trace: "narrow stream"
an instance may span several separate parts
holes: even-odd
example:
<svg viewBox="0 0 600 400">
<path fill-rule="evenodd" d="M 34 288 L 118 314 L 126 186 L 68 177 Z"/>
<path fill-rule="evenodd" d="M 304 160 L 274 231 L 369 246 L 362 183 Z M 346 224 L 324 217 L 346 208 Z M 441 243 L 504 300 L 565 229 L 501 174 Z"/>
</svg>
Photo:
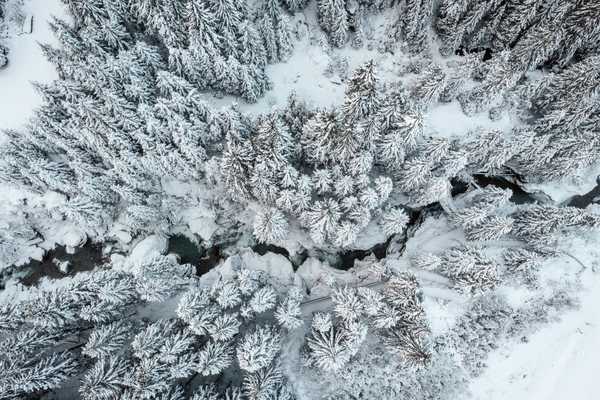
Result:
<svg viewBox="0 0 600 400">
<path fill-rule="evenodd" d="M 26 286 L 32 286 L 37 285 L 42 277 L 57 279 L 67 276 L 72 276 L 81 271 L 88 271 L 108 261 L 102 254 L 102 244 L 88 241 L 84 246 L 75 249 L 75 254 L 68 254 L 65 247 L 59 246 L 47 252 L 41 261 L 34 260 L 23 266 L 11 268 L 7 270 L 4 277 L 0 277 L 0 290 L 3 285 L 3 281 L 12 271 L 24 276 L 19 280 Z M 282 255 L 291 262 L 295 271 L 309 256 L 330 260 L 332 265 L 337 268 L 346 270 L 353 267 L 355 260 L 361 260 L 371 255 L 379 259 L 385 258 L 390 245 L 393 241 L 395 246 L 404 244 L 415 231 L 425 215 L 431 212 L 441 212 L 439 204 L 435 203 L 418 210 L 410 210 L 410 220 L 405 234 L 388 238 L 385 242 L 380 243 L 368 249 L 343 251 L 336 254 L 314 253 L 306 250 L 292 257 L 287 249 L 273 245 L 257 244 L 253 246 L 252 250 L 260 255 L 270 252 Z M 220 263 L 224 257 L 222 250 L 218 245 L 206 248 L 200 244 L 196 244 L 186 236 L 178 234 L 170 237 L 168 251 L 178 255 L 181 263 L 188 263 L 194 265 L 197 269 L 197 275 L 203 275 Z M 526 192 L 516 183 L 501 177 L 489 177 L 481 175 L 474 175 L 475 183 L 481 187 L 492 186 L 511 189 L 513 193 L 511 201 L 517 204 L 526 204 L 538 202 L 539 196 Z M 588 193 L 572 197 L 564 205 L 580 208 L 584 208 L 597 201 L 600 196 L 600 179 L 598 185 Z M 468 190 L 468 185 L 453 181 L 452 195 L 456 196 Z M 65 272 L 61 271 L 58 264 L 66 261 L 70 264 Z"/>
<path fill-rule="evenodd" d="M 208 272 L 220 262 L 222 258 L 219 247 L 215 246 L 206 249 L 201 246 L 196 244 L 186 236 L 178 234 L 179 235 L 174 235 L 169 238 L 168 253 L 177 254 L 182 265 L 186 263 L 196 266 L 196 275 L 200 276 Z"/>
<path fill-rule="evenodd" d="M 580 208 L 585 208 L 589 205 L 593 203 L 600 203 L 600 176 L 597 180 L 597 185 L 589 192 L 585 194 L 581 195 L 575 195 L 565 203 L 568 206 Z"/>
<path fill-rule="evenodd" d="M 58 246 L 54 249 L 47 252 L 41 261 L 33 260 L 27 264 L 19 268 L 19 270 L 25 271 L 26 275 L 19 281 L 26 286 L 34 286 L 38 284 L 42 277 L 47 277 L 51 279 L 58 279 L 67 276 L 73 276 L 79 272 L 91 270 L 107 261 L 103 255 L 101 243 L 96 243 L 88 241 L 83 246 L 76 248 L 74 254 L 69 254 L 64 246 Z M 66 273 L 59 268 L 58 263 L 68 262 L 68 268 Z"/>
</svg>

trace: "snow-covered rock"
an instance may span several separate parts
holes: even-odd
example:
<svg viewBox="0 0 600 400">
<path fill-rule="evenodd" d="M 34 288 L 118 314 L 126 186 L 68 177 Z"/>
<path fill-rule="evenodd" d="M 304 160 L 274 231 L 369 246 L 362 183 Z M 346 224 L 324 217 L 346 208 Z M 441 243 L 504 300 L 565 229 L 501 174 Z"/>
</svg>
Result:
<svg viewBox="0 0 600 400">
<path fill-rule="evenodd" d="M 120 242 L 124 244 L 129 244 L 132 240 L 133 239 L 131 234 L 126 227 L 120 224 L 115 224 L 111 232 L 114 237 Z"/>
<path fill-rule="evenodd" d="M 299 286 L 298 280 L 291 263 L 287 258 L 281 255 L 269 252 L 263 255 L 254 252 L 250 249 L 244 249 L 239 253 L 228 257 L 223 263 L 209 271 L 200 278 L 203 285 L 210 285 L 220 278 L 227 279 L 231 278 L 241 268 L 263 272 L 269 276 L 269 282 L 279 289 L 291 286 Z"/>
<path fill-rule="evenodd" d="M 206 241 L 210 241 L 216 231 L 219 227 L 216 222 L 216 215 L 214 211 L 201 202 L 198 206 L 186 209 L 182 213 L 182 218 L 187 224 L 191 232 L 199 236 Z"/>
<path fill-rule="evenodd" d="M 192 219 L 188 220 L 188 224 L 191 232 L 196 234 L 200 236 L 204 240 L 209 241 L 213 236 L 213 235 L 218 228 L 218 226 L 213 218 L 203 217 L 199 217 Z"/>
<path fill-rule="evenodd" d="M 294 272 L 292 264 L 287 258 L 282 255 L 268 252 L 262 256 L 248 249 L 240 254 L 243 266 L 251 270 L 261 271 L 267 274 L 277 283 L 282 286 L 287 286 L 293 284 L 294 280 Z"/>
<path fill-rule="evenodd" d="M 110 255 L 110 260 L 112 265 L 113 263 L 113 267 L 116 266 L 120 266 L 127 262 L 127 257 L 121 254 L 117 253 L 114 253 Z"/>
<path fill-rule="evenodd" d="M 360 232 L 354 244 L 348 248 L 351 250 L 366 250 L 370 249 L 379 244 L 386 243 L 387 237 L 378 224 L 372 221 L 364 230 Z"/>
<path fill-rule="evenodd" d="M 66 247 L 70 248 L 74 248 L 79 247 L 85 244 L 87 240 L 87 235 L 82 231 L 78 229 L 71 229 L 63 235 L 63 242 Z"/>
<path fill-rule="evenodd" d="M 352 282 L 354 278 L 353 274 L 347 271 L 344 271 L 333 268 L 327 263 L 316 258 L 310 257 L 300 266 L 296 272 L 296 274 L 310 291 L 311 297 L 318 297 L 329 294 L 330 289 L 327 285 L 328 281 L 334 281 L 339 283 L 344 282 Z"/>
<path fill-rule="evenodd" d="M 58 259 L 54 258 L 52 261 L 63 274 L 67 274 L 70 270 L 71 264 L 69 261 L 62 261 Z"/>
<path fill-rule="evenodd" d="M 31 247 L 29 248 L 29 252 L 26 257 L 25 257 L 19 262 L 16 264 L 19 265 L 24 264 L 28 258 L 38 261 L 42 261 L 45 254 L 45 250 L 41 248 L 36 246 L 37 247 Z"/>
<path fill-rule="evenodd" d="M 437 254 L 448 248 L 456 246 L 466 241 L 463 231 L 455 227 L 450 224 L 445 216 L 430 217 L 425 220 L 417 230 L 413 236 L 407 240 L 405 254 L 412 257 L 425 253 L 432 253 Z"/>
<path fill-rule="evenodd" d="M 151 235 L 136 244 L 132 250 L 128 258 L 128 263 L 131 265 L 139 265 L 149 259 L 158 255 L 166 254 L 168 247 L 168 239 L 166 236 L 158 235 Z"/>
</svg>

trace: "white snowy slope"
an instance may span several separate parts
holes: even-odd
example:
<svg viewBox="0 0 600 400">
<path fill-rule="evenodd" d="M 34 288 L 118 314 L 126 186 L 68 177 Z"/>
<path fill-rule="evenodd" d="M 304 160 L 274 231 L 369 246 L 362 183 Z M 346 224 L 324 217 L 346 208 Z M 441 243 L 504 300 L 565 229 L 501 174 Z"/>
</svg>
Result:
<svg viewBox="0 0 600 400">
<path fill-rule="evenodd" d="M 66 10 L 60 0 L 24 0 L 23 14 L 33 16 L 33 32 L 29 34 L 18 35 L 19 27 L 13 27 L 12 37 L 7 42 L 9 49 L 9 63 L 4 69 L 0 70 L 0 129 L 15 129 L 23 126 L 32 114 L 32 110 L 41 104 L 42 100 L 31 85 L 31 81 L 48 82 L 57 78 L 56 70 L 44 57 L 38 43 L 57 43 L 47 24 L 53 16 L 62 17 L 66 16 Z"/>
<path fill-rule="evenodd" d="M 547 325 L 529 337 L 526 343 L 514 342 L 500 348 L 490 355 L 485 372 L 471 383 L 472 399 L 499 400 L 565 400 L 569 399 L 586 400 L 597 400 L 599 397 L 597 388 L 598 368 L 600 357 L 600 313 L 597 308 L 600 303 L 600 274 L 588 269 L 582 276 L 584 287 L 581 297 L 581 308 L 562 315 L 560 322 Z"/>
</svg>

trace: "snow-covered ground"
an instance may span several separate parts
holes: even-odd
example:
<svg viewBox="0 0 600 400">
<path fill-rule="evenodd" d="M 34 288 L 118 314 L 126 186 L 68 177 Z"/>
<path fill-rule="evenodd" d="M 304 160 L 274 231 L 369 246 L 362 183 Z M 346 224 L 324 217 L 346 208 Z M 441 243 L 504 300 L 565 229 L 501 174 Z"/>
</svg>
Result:
<svg viewBox="0 0 600 400">
<path fill-rule="evenodd" d="M 526 343 L 515 341 L 492 353 L 487 361 L 488 367 L 482 375 L 471 383 L 471 388 L 473 399 L 498 400 L 565 400 L 569 399 L 586 400 L 595 400 L 599 398 L 597 386 L 598 367 L 600 358 L 600 313 L 597 308 L 600 303 L 600 275 L 588 270 L 582 277 L 585 289 L 581 296 L 581 308 L 563 315 L 560 322 L 548 325 L 529 337 Z"/>
<path fill-rule="evenodd" d="M 574 176 L 559 181 L 551 182 L 546 182 L 539 184 L 530 183 L 525 185 L 524 189 L 531 192 L 540 191 L 548 195 L 555 202 L 559 204 L 567 201 L 574 196 L 581 195 L 588 193 L 598 185 L 598 179 L 600 176 L 600 164 L 594 166 L 585 172 L 580 176 Z"/>
<path fill-rule="evenodd" d="M 33 30 L 32 34 L 17 35 L 20 27 L 12 27 L 11 37 L 7 42 L 9 50 L 9 63 L 4 69 L 0 70 L 0 129 L 16 129 L 21 127 L 25 124 L 35 108 L 40 105 L 42 100 L 31 85 L 31 81 L 48 82 L 58 77 L 54 67 L 44 58 L 38 43 L 57 43 L 50 30 L 48 23 L 53 16 L 62 17 L 66 16 L 66 10 L 63 4 L 58 0 L 25 0 L 23 7 L 23 14 L 33 16 Z"/>
</svg>

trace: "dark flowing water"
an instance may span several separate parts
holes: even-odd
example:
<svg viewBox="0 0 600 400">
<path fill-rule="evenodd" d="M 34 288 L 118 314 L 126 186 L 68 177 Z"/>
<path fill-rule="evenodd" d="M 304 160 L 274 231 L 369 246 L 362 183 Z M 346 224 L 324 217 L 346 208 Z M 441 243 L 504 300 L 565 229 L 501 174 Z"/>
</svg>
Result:
<svg viewBox="0 0 600 400">
<path fill-rule="evenodd" d="M 59 246 L 47 252 L 41 261 L 32 260 L 28 264 L 7 270 L 0 280 L 0 289 L 3 285 L 3 281 L 13 272 L 24 271 L 25 275 L 20 281 L 27 286 L 35 286 L 44 277 L 59 279 L 66 276 L 73 276 L 79 272 L 91 270 L 107 261 L 102 252 L 102 244 L 87 241 L 85 245 L 75 249 L 74 254 L 68 254 L 65 247 Z M 220 263 L 223 258 L 221 248 L 217 246 L 207 248 L 195 243 L 184 235 L 174 235 L 169 238 L 168 252 L 178 255 L 181 263 L 193 264 L 197 270 L 197 275 L 203 275 Z M 475 181 L 480 187 L 493 186 L 510 189 L 514 192 L 510 200 L 517 204 L 527 204 L 539 201 L 536 195 L 524 191 L 518 184 L 501 177 L 489 177 L 482 175 L 474 175 Z M 355 260 L 361 260 L 373 254 L 378 259 L 385 258 L 392 238 L 389 239 L 366 250 L 351 250 L 339 253 L 335 257 L 334 267 L 346 270 L 353 267 Z M 285 248 L 272 245 L 257 244 L 251 249 L 262 256 L 268 252 L 282 255 L 291 261 L 295 271 L 310 254 L 306 251 L 292 258 Z M 583 195 L 577 195 L 566 201 L 564 205 L 581 208 L 585 208 L 600 196 L 600 180 L 598 185 L 591 191 Z M 436 203 L 417 210 L 408 210 L 410 214 L 409 228 L 418 225 L 419 217 L 428 212 L 437 210 L 440 206 Z M 455 196 L 466 191 L 469 186 L 453 181 L 452 195 Z M 68 272 L 63 273 L 54 261 L 70 262 Z M 399 239 L 406 241 L 406 237 Z"/>
<path fill-rule="evenodd" d="M 568 206 L 580 208 L 585 208 L 589 205 L 593 203 L 599 203 L 598 199 L 600 195 L 600 179 L 597 179 L 597 186 L 595 187 L 589 192 L 583 195 L 575 195 L 565 203 Z"/>
<path fill-rule="evenodd" d="M 207 249 L 195 243 L 187 237 L 183 235 L 172 235 L 169 239 L 168 253 L 178 254 L 181 264 L 187 263 L 196 266 L 197 275 L 202 275 L 208 272 L 220 262 L 222 257 L 219 247 L 214 246 Z"/>
<path fill-rule="evenodd" d="M 103 256 L 102 249 L 102 244 L 88 241 L 83 246 L 76 248 L 74 254 L 68 254 L 64 246 L 58 246 L 54 249 L 47 252 L 41 261 L 33 260 L 27 264 L 18 268 L 28 273 L 20 281 L 26 286 L 33 286 L 37 285 L 42 277 L 47 277 L 51 279 L 59 279 L 68 276 L 73 276 L 79 272 L 91 270 L 107 261 Z M 69 262 L 69 268 L 67 273 L 62 272 L 54 260 L 61 262 Z"/>
</svg>

